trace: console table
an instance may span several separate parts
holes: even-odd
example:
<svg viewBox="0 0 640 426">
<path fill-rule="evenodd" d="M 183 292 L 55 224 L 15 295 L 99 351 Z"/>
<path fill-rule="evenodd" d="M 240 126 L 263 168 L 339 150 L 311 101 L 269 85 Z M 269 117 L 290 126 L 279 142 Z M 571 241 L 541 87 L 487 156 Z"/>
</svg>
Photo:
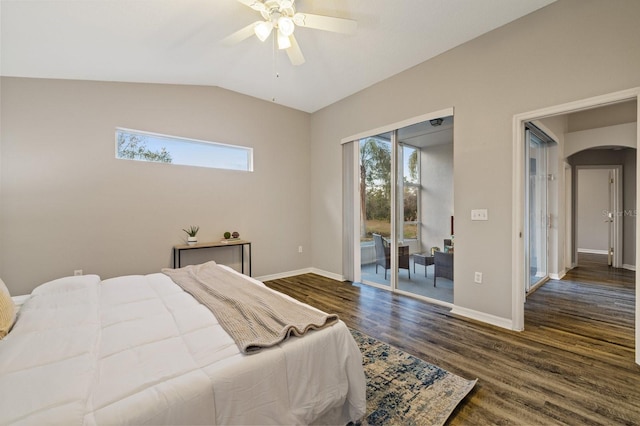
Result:
<svg viewBox="0 0 640 426">
<path fill-rule="evenodd" d="M 229 247 L 239 247 L 241 255 L 241 271 L 244 275 L 245 266 L 244 257 L 244 247 L 248 245 L 248 256 L 249 276 L 252 276 L 251 255 L 251 242 L 244 240 L 239 239 L 235 240 L 198 243 L 191 245 L 186 244 L 173 246 L 174 268 L 181 268 L 181 255 L 183 251 L 192 250 L 216 248 Z"/>
</svg>

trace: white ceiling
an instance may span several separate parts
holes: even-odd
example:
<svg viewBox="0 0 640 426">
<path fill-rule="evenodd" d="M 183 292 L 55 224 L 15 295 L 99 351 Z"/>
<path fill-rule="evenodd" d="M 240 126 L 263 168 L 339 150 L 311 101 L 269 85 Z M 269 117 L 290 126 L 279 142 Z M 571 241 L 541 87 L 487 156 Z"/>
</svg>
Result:
<svg viewBox="0 0 640 426">
<path fill-rule="evenodd" d="M 553 0 L 296 0 L 297 11 L 353 19 L 359 23 L 355 36 L 297 27 L 295 35 L 307 61 L 301 66 L 293 67 L 283 51 L 274 52 L 272 38 L 263 43 L 253 37 L 233 47 L 225 47 L 219 42 L 227 35 L 259 19 L 259 14 L 236 0 L 0 0 L 1 33 L 0 70 L 3 76 L 162 83 L 217 86 L 284 105 L 307 112 L 313 112 L 489 31 L 547 5 Z"/>
</svg>

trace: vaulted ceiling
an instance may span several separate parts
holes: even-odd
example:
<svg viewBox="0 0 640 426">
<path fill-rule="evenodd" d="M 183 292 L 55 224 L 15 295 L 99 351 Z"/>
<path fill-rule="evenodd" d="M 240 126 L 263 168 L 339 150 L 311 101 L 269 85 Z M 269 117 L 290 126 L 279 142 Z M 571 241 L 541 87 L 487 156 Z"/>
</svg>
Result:
<svg viewBox="0 0 640 426">
<path fill-rule="evenodd" d="M 285 53 L 275 48 L 272 36 L 264 43 L 253 36 L 231 47 L 219 42 L 230 34 L 260 19 L 259 13 L 236 0 L 0 0 L 1 44 L 0 72 L 4 76 L 179 84 L 217 86 L 308 112 L 314 112 L 352 94 L 549 4 L 554 0 L 296 0 L 297 11 L 356 20 L 358 25 L 355 34 L 347 35 L 306 28 L 296 28 L 295 36 L 306 59 L 304 65 L 292 66 Z"/>
</svg>

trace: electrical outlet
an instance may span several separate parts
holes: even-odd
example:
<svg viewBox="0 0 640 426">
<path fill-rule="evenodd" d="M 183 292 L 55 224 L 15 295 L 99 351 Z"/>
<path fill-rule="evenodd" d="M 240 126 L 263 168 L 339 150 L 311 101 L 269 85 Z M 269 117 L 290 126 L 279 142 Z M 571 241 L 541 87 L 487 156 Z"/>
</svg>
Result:
<svg viewBox="0 0 640 426">
<path fill-rule="evenodd" d="M 298 248 L 298 252 L 301 253 L 303 253 L 303 246 L 299 246 Z"/>
<path fill-rule="evenodd" d="M 474 282 L 477 283 L 482 283 L 482 279 L 483 275 L 482 272 L 475 272 L 474 278 Z"/>
<path fill-rule="evenodd" d="M 74 276 L 79 276 L 83 275 L 83 270 L 81 269 L 77 270 L 74 270 Z"/>
</svg>

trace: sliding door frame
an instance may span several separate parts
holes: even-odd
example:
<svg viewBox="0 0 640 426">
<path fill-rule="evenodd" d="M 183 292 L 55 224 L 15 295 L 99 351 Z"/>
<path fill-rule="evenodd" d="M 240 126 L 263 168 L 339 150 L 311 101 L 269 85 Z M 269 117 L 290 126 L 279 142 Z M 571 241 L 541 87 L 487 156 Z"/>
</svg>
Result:
<svg viewBox="0 0 640 426">
<path fill-rule="evenodd" d="M 372 284 L 367 284 L 390 291 L 415 296 L 397 289 L 397 278 L 398 274 L 397 261 L 398 246 L 394 243 L 397 239 L 398 221 L 397 184 L 398 173 L 397 168 L 398 151 L 397 136 L 397 130 L 409 126 L 434 119 L 454 115 L 454 108 L 451 107 L 389 124 L 341 139 L 341 145 L 353 143 L 355 156 L 352 163 L 355 171 L 359 166 L 358 160 L 359 152 L 358 148 L 360 140 L 366 138 L 389 132 L 392 134 L 391 141 L 392 151 L 391 184 L 391 234 L 394 244 L 391 245 L 391 281 L 389 287 Z M 353 271 L 354 281 L 361 282 L 360 263 L 361 259 L 360 252 L 360 237 L 359 226 L 353 226 L 351 230 L 352 239 L 344 239 L 352 241 L 352 256 L 344 256 L 343 259 L 352 258 L 354 263 L 351 268 Z M 360 221 L 360 208 L 359 197 L 360 187 L 356 176 L 353 182 L 350 182 L 350 187 L 354 189 L 351 201 L 353 207 L 352 216 L 354 221 Z M 349 270 L 347 266 L 343 264 L 343 270 Z M 349 210 L 345 205 L 345 211 Z M 349 232 L 348 228 L 345 232 Z"/>
</svg>

